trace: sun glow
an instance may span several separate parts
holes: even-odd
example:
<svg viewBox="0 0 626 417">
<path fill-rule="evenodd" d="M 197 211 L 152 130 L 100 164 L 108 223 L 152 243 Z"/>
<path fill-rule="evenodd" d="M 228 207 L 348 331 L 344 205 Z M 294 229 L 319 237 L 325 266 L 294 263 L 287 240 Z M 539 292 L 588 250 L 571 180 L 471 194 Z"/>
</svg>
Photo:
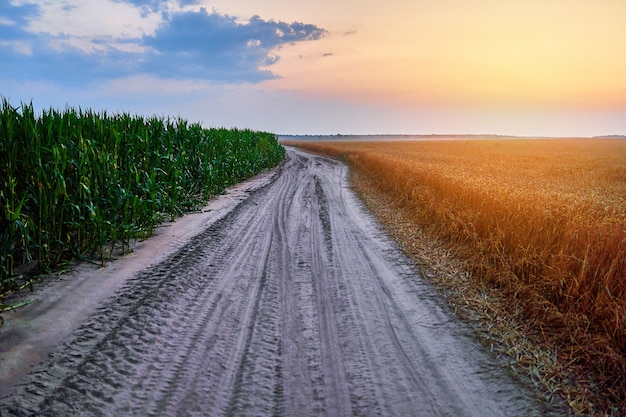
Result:
<svg viewBox="0 0 626 417">
<path fill-rule="evenodd" d="M 626 95 L 626 56 L 619 52 L 626 50 L 626 27 L 621 20 L 626 14 L 626 3 L 604 1 L 600 4 L 574 4 L 557 1 L 550 4 L 531 2 L 516 4 L 480 0 L 470 7 L 458 2 L 457 7 L 434 6 L 427 10 L 420 10 L 420 5 L 407 5 L 384 12 L 375 31 L 356 31 L 350 34 L 332 32 L 322 41 L 292 51 L 288 48 L 281 49 L 281 61 L 274 69 L 284 78 L 269 83 L 279 88 L 297 88 L 301 90 L 360 100 L 424 103 L 465 103 L 501 105 L 563 105 L 579 107 L 608 107 L 623 106 Z"/>
</svg>

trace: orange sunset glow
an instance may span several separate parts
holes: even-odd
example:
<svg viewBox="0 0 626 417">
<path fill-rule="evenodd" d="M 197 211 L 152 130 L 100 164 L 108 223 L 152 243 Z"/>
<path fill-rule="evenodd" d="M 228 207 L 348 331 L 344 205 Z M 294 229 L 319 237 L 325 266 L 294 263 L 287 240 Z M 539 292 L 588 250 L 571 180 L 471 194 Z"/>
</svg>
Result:
<svg viewBox="0 0 626 417">
<path fill-rule="evenodd" d="M 331 35 L 317 43 L 309 45 L 308 55 L 320 54 L 327 50 L 342 51 L 317 61 L 303 57 L 302 46 L 285 49 L 285 57 L 275 66 L 284 78 L 272 82 L 278 88 L 291 87 L 313 92 L 323 91 L 329 95 L 352 96 L 362 99 L 423 103 L 438 102 L 519 105 L 540 104 L 591 107 L 616 107 L 625 104 L 626 88 L 626 52 L 626 26 L 622 24 L 626 13 L 626 3 L 613 1 L 596 3 L 559 1 L 518 3 L 486 1 L 468 3 L 462 1 L 434 3 L 427 8 L 423 2 L 406 2 L 389 3 L 377 19 L 369 17 L 361 23 L 355 22 L 355 33 Z M 365 31 L 365 25 L 372 26 L 371 31 Z"/>
</svg>

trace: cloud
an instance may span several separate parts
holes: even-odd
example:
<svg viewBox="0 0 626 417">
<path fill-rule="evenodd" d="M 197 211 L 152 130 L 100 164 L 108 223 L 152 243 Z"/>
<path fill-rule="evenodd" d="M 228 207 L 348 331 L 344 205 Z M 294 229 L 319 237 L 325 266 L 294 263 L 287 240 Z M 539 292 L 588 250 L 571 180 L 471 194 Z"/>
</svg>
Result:
<svg viewBox="0 0 626 417">
<path fill-rule="evenodd" d="M 170 1 L 160 0 L 92 0 L 87 3 L 76 0 L 67 0 L 57 3 L 22 0 L 20 7 L 4 3 L 0 7 L 0 45 L 4 49 L 0 59 L 0 77 L 29 81 L 50 81 L 61 84 L 76 85 L 107 82 L 114 79 L 144 74 L 165 79 L 198 80 L 222 83 L 255 82 L 278 77 L 268 68 L 279 59 L 278 52 L 283 45 L 319 39 L 326 31 L 314 25 L 296 22 L 292 23 L 263 19 L 256 15 L 246 21 L 203 8 L 191 11 L 181 7 L 197 4 L 197 0 Z M 112 10 L 123 13 L 117 16 Z"/>
<path fill-rule="evenodd" d="M 155 36 L 145 36 L 145 43 L 156 52 L 149 57 L 144 66 L 147 72 L 161 76 L 178 72 L 185 77 L 210 79 L 216 81 L 234 82 L 239 80 L 255 82 L 276 76 L 266 68 L 277 61 L 278 57 L 272 52 L 284 45 L 302 41 L 319 39 L 325 31 L 314 25 L 295 22 L 290 24 L 284 22 L 266 21 L 255 15 L 248 22 L 240 23 L 235 17 L 208 12 L 203 8 L 196 12 L 176 13 L 156 30 Z"/>
</svg>

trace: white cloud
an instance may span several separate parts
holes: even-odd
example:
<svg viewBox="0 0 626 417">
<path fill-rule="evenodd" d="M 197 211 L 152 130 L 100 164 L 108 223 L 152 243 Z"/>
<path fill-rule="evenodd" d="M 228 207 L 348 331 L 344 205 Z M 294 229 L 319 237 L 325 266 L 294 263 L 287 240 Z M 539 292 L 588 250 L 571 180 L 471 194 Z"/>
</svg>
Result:
<svg viewBox="0 0 626 417">
<path fill-rule="evenodd" d="M 52 50 L 59 52 L 69 49 L 76 49 L 84 53 L 89 54 L 106 53 L 115 50 L 119 52 L 137 54 L 143 54 L 152 50 L 152 48 L 146 47 L 136 42 L 121 42 L 109 37 L 104 37 L 96 39 L 89 37 L 72 37 L 68 38 L 57 38 L 49 41 L 49 45 Z"/>
<path fill-rule="evenodd" d="M 147 11 L 131 4 L 117 2 L 110 0 L 65 0 L 53 2 L 49 1 L 39 3 L 40 12 L 39 16 L 33 17 L 26 29 L 34 33 L 46 33 L 56 36 L 67 36 L 81 38 L 99 38 L 108 37 L 125 40 L 138 39 L 145 35 L 152 35 L 163 19 L 161 13 Z"/>
<path fill-rule="evenodd" d="M 11 26 L 16 24 L 17 23 L 13 21 L 2 16 L 0 16 L 0 26 L 2 25 L 7 26 Z"/>
<path fill-rule="evenodd" d="M 0 46 L 3 50 L 7 51 L 11 51 L 18 54 L 22 55 L 31 56 L 33 53 L 32 49 L 29 43 L 21 41 L 0 41 Z"/>
</svg>

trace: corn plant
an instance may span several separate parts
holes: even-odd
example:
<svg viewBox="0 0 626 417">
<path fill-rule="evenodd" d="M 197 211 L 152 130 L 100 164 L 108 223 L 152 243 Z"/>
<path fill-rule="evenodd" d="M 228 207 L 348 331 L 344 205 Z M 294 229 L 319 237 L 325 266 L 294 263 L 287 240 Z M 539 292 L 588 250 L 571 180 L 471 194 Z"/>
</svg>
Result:
<svg viewBox="0 0 626 417">
<path fill-rule="evenodd" d="M 28 262 L 35 263 L 41 273 L 78 258 L 95 256 L 102 262 L 110 258 L 116 245 L 127 251 L 131 240 L 150 236 L 157 225 L 166 218 L 172 218 L 197 208 L 226 187 L 280 163 L 284 156 L 284 150 L 274 134 L 238 129 L 208 129 L 180 118 L 145 117 L 123 113 L 117 114 L 72 108 L 44 110 L 37 115 L 31 103 L 14 107 L 3 97 L 0 119 L 0 296 L 16 286 L 15 268 Z"/>
</svg>

